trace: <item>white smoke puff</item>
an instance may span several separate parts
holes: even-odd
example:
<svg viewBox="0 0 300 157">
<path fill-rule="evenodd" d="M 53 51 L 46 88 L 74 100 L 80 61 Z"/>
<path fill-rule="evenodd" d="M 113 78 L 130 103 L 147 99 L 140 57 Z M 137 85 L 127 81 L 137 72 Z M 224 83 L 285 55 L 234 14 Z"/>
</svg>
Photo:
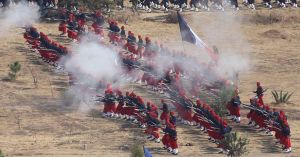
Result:
<svg viewBox="0 0 300 157">
<path fill-rule="evenodd" d="M 71 99 L 65 101 L 72 101 L 68 104 L 78 109 L 78 111 L 86 113 L 95 107 L 95 103 L 94 98 L 97 94 L 103 94 L 102 92 L 100 93 L 96 92 L 95 88 L 96 89 L 101 81 L 112 83 L 115 85 L 120 85 L 124 80 L 120 77 L 122 74 L 122 68 L 120 65 L 120 61 L 118 53 L 107 47 L 96 42 L 100 40 L 91 41 L 85 36 L 83 38 L 81 43 L 73 45 L 71 51 L 72 51 L 72 55 L 64 57 L 61 62 L 64 66 L 66 71 L 72 74 L 78 84 L 71 87 L 66 93 L 74 96 L 69 98 Z"/>
<path fill-rule="evenodd" d="M 93 91 L 83 86 L 78 85 L 70 87 L 65 93 L 64 96 L 64 105 L 69 107 L 70 109 L 77 110 L 84 113 L 87 113 L 92 109 L 96 107 L 95 97 L 94 92 L 90 92 Z"/>
<path fill-rule="evenodd" d="M 171 67 L 173 67 L 173 65 L 175 61 L 175 60 L 174 56 L 168 55 L 170 54 L 165 54 L 159 53 L 154 59 L 153 61 L 155 66 L 155 70 L 159 76 L 163 76 L 167 70 Z"/>
<path fill-rule="evenodd" d="M 200 37 L 211 47 L 215 44 L 219 50 L 219 59 L 217 65 L 214 69 L 214 71 L 217 75 L 214 77 L 209 76 L 210 80 L 213 81 L 220 79 L 218 78 L 230 79 L 234 77 L 236 73 L 248 71 L 251 67 L 249 58 L 247 53 L 251 52 L 251 46 L 245 38 L 243 31 L 241 29 L 241 22 L 238 18 L 237 14 L 233 12 L 221 12 L 217 14 L 212 14 L 200 16 L 193 16 L 193 20 L 190 21 L 191 25 L 197 33 L 202 35 Z M 201 57 L 196 57 L 204 63 L 206 59 L 202 59 Z"/>
<path fill-rule="evenodd" d="M 122 73 L 122 67 L 117 63 L 120 63 L 119 59 L 118 54 L 109 48 L 101 45 L 96 42 L 83 42 L 78 45 L 74 45 L 72 49 L 72 55 L 65 59 L 65 66 L 66 70 L 72 74 L 80 82 L 89 84 L 91 86 L 95 86 L 100 80 L 104 80 L 110 82 L 115 82 Z"/>
<path fill-rule="evenodd" d="M 233 79 L 237 73 L 243 72 L 249 70 L 250 66 L 249 67 L 249 62 L 248 58 L 242 56 L 237 54 L 221 54 L 219 58 L 217 68 L 216 66 L 216 71 L 219 76 L 222 76 L 233 81 L 234 81 Z"/>
<path fill-rule="evenodd" d="M 22 27 L 26 26 L 31 25 L 38 21 L 40 16 L 39 13 L 39 7 L 36 5 L 29 5 L 27 2 L 23 1 L 15 5 L 13 5 L 8 8 L 4 10 L 0 10 L 0 32 L 2 36 L 2 37 L 11 29 L 17 27 Z"/>
</svg>

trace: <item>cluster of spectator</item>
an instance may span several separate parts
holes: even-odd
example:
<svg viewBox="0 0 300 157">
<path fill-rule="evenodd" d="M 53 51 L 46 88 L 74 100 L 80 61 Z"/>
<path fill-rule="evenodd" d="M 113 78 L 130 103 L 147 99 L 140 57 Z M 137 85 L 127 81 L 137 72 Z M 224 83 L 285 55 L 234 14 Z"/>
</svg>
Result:
<svg viewBox="0 0 300 157">
<path fill-rule="evenodd" d="M 152 12 L 153 9 L 157 10 L 161 10 L 166 12 L 170 9 L 181 11 L 185 10 L 186 11 L 190 10 L 191 11 L 198 11 L 202 9 L 203 10 L 210 11 L 211 9 L 224 11 L 226 9 L 224 8 L 229 8 L 237 10 L 239 10 L 239 4 L 237 0 L 189 0 L 191 1 L 185 0 L 160 0 L 162 1 L 156 0 L 145 0 L 141 1 L 138 1 L 136 7 L 140 9 L 144 10 L 148 12 Z M 277 0 L 273 2 L 270 0 L 264 0 L 261 2 L 265 5 L 264 6 L 271 9 L 274 5 L 281 8 L 285 8 L 289 6 L 296 8 L 298 7 L 297 0 Z M 256 5 L 255 0 L 243 0 L 243 4 L 251 9 L 255 10 L 256 9 Z"/>
</svg>

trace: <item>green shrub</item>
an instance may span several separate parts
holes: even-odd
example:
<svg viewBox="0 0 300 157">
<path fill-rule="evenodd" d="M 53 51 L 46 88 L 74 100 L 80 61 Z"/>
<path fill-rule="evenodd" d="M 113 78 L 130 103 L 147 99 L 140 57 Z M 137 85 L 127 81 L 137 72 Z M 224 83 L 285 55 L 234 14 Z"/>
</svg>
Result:
<svg viewBox="0 0 300 157">
<path fill-rule="evenodd" d="M 249 143 L 249 139 L 244 137 L 239 136 L 238 133 L 234 132 L 235 133 L 230 133 L 226 134 L 224 139 L 221 142 L 221 143 L 228 152 L 228 154 L 227 155 L 231 157 L 239 157 L 246 153 L 247 153 L 247 151 L 246 147 Z"/>
<path fill-rule="evenodd" d="M 293 94 L 293 91 L 292 93 L 281 91 L 283 90 L 278 91 L 274 90 L 270 93 L 272 93 L 273 97 L 275 100 L 276 104 L 285 103 L 287 103 Z"/>
<path fill-rule="evenodd" d="M 219 116 L 224 117 L 226 115 L 227 111 L 226 105 L 231 99 L 233 95 L 234 91 L 234 87 L 233 86 L 229 86 L 227 87 L 222 87 L 219 92 L 215 95 L 211 96 L 211 101 L 207 103 L 211 104 L 210 105 Z"/>
<path fill-rule="evenodd" d="M 14 81 L 12 80 L 16 80 L 17 74 L 21 69 L 21 64 L 20 63 L 16 61 L 17 62 L 13 62 L 15 63 L 9 65 L 10 71 L 8 74 L 8 75 L 10 79 L 10 80 Z"/>
<path fill-rule="evenodd" d="M 4 152 L 3 154 L 2 150 L 0 150 L 0 157 L 5 157 Z"/>
</svg>

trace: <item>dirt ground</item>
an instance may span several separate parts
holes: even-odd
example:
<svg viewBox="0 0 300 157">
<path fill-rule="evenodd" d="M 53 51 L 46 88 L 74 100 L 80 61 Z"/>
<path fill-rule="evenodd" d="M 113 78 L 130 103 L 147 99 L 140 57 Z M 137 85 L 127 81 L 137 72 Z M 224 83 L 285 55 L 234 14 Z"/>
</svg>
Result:
<svg viewBox="0 0 300 157">
<path fill-rule="evenodd" d="M 59 73 L 42 61 L 35 53 L 30 51 L 26 45 L 22 35 L 23 30 L 19 28 L 10 29 L 9 35 L 0 37 L 0 54 L 1 58 L 0 67 L 0 101 L 0 147 L 7 156 L 83 156 L 124 157 L 130 156 L 129 147 L 136 141 L 144 141 L 146 147 L 150 149 L 154 156 L 173 156 L 162 149 L 162 145 L 147 141 L 143 135 L 142 130 L 134 125 L 119 120 L 105 119 L 100 116 L 100 106 L 96 106 L 91 113 L 81 113 L 76 107 L 63 105 L 63 93 L 68 87 L 66 74 Z M 300 11 L 292 9 L 279 10 L 275 9 L 270 11 L 268 10 L 256 11 L 260 14 L 267 15 L 277 13 L 284 16 L 285 20 L 279 22 L 264 24 L 250 20 L 257 13 L 250 11 L 243 11 L 228 15 L 230 18 L 225 17 L 222 13 L 216 12 L 187 13 L 188 22 L 195 32 L 209 45 L 217 45 L 222 54 L 233 50 L 247 56 L 250 62 L 250 70 L 240 73 L 240 95 L 245 104 L 254 94 L 250 92 L 255 90 L 256 81 L 260 81 L 265 88 L 269 88 L 264 99 L 266 103 L 272 103 L 273 99 L 270 90 L 275 89 L 282 89 L 286 91 L 295 92 L 291 99 L 291 103 L 282 105 L 271 105 L 276 108 L 283 109 L 287 114 L 292 133 L 293 153 L 287 154 L 281 153 L 280 148 L 275 145 L 275 138 L 263 134 L 247 126 L 247 120 L 245 116 L 248 110 L 243 110 L 241 125 L 231 124 L 234 130 L 250 139 L 247 156 L 278 156 L 299 157 L 300 151 L 300 111 L 299 107 L 300 101 L 300 56 L 299 52 L 300 44 Z M 142 13 L 138 19 L 130 19 L 126 28 L 143 36 L 150 36 L 153 40 L 161 41 L 172 48 L 182 50 L 178 25 L 161 22 L 149 21 L 142 20 L 146 17 L 158 17 L 164 14 L 156 13 L 148 14 Z M 214 144 L 207 142 L 207 135 L 201 133 L 197 128 L 179 125 L 178 130 L 179 156 L 185 157 L 190 156 L 225 156 L 218 154 Z M 58 36 L 57 23 L 48 23 L 42 22 L 35 25 L 39 30 L 48 34 L 51 38 L 66 44 L 71 42 L 67 39 Z M 16 82 L 7 81 L 8 64 L 18 60 L 23 66 Z M 136 90 L 144 97 L 157 102 L 158 95 L 147 91 L 141 87 Z M 299 19 L 295 22 L 286 19 L 293 16 Z M 33 77 L 37 78 L 37 83 L 33 83 Z M 193 146 L 184 146 L 189 142 Z"/>
</svg>

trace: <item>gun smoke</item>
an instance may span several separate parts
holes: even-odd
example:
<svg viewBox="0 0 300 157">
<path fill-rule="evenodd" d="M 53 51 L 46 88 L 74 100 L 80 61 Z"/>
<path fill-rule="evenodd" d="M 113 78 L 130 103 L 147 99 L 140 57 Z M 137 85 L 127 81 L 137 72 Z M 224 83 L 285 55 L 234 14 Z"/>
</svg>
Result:
<svg viewBox="0 0 300 157">
<path fill-rule="evenodd" d="M 0 25 L 1 29 L 0 31 L 1 37 L 4 37 L 9 34 L 8 32 L 16 28 L 17 27 L 23 27 L 34 24 L 34 23 L 38 21 L 40 16 L 39 13 L 39 7 L 36 5 L 29 5 L 29 3 L 24 1 L 22 1 L 18 3 L 10 6 L 9 7 L 4 9 L 0 9 Z"/>
<path fill-rule="evenodd" d="M 205 40 L 210 46 L 215 45 L 219 50 L 219 60 L 216 69 L 216 71 L 220 77 L 221 76 L 225 77 L 230 80 L 236 73 L 248 71 L 251 67 L 249 62 L 250 60 L 248 54 L 251 50 L 250 44 L 248 42 L 245 38 L 243 33 L 240 27 L 241 27 L 239 16 L 234 12 L 221 12 L 223 13 L 204 15 L 207 17 L 205 18 L 193 15 L 192 19 L 192 23 L 194 26 L 198 26 L 199 31 L 195 30 L 200 34 L 201 33 Z"/>
<path fill-rule="evenodd" d="M 89 100 L 96 95 L 95 89 L 105 87 L 107 83 L 113 83 L 114 86 L 118 85 L 125 81 L 121 76 L 122 74 L 122 68 L 120 64 L 120 59 L 117 52 L 110 48 L 101 44 L 97 43 L 98 40 L 88 40 L 89 36 L 85 36 L 79 44 L 73 44 L 71 49 L 72 55 L 67 56 L 62 59 L 61 62 L 64 66 L 66 71 L 72 75 L 76 80 L 76 82 L 81 82 L 69 89 L 68 93 L 75 96 L 76 101 L 80 103 L 79 109 L 84 112 L 88 107 L 83 105 L 88 105 Z"/>
<path fill-rule="evenodd" d="M 207 43 L 212 43 L 218 47 L 220 52 L 217 63 L 208 58 L 207 52 L 198 48 L 188 49 L 189 54 L 182 53 L 165 53 L 162 49 L 155 58 L 150 61 L 153 66 L 154 64 L 154 72 L 160 77 L 164 77 L 165 73 L 175 64 L 179 65 L 184 73 L 185 88 L 193 88 L 196 79 L 203 79 L 207 83 L 212 84 L 220 80 L 229 80 L 232 82 L 236 83 L 236 74 L 240 72 L 244 72 L 250 69 L 247 53 L 251 49 L 246 40 L 244 40 L 243 35 L 239 28 L 239 23 L 236 19 L 235 14 L 229 13 L 217 14 L 219 16 L 213 20 L 209 22 L 202 28 L 197 27 L 193 28 L 198 17 L 193 19 L 191 26 L 197 33 L 200 32 Z M 124 67 L 121 66 L 121 61 L 117 52 L 106 46 L 99 44 L 94 41 L 83 40 L 79 45 L 73 45 L 73 55 L 66 59 L 65 66 L 68 72 L 72 73 L 78 81 L 88 86 L 89 88 L 96 89 L 100 81 L 109 82 L 118 87 L 129 82 L 124 77 Z M 87 93 L 83 94 L 78 90 L 73 90 L 78 99 Z M 132 78 L 138 75 L 134 72 L 130 74 Z M 243 49 L 243 53 L 239 51 Z M 94 95 L 90 95 L 91 98 Z"/>
</svg>

